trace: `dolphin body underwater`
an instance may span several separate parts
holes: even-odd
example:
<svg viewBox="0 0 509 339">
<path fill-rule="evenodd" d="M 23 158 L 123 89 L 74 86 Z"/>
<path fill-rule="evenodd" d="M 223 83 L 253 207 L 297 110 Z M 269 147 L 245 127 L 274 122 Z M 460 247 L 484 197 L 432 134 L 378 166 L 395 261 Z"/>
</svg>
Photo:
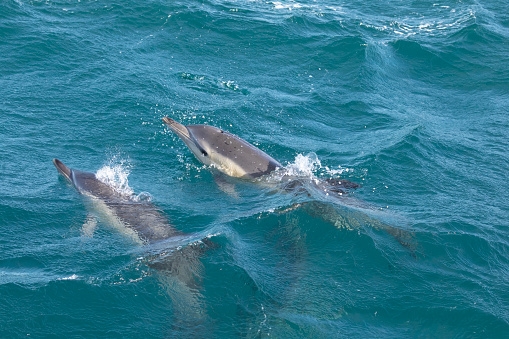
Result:
<svg viewBox="0 0 509 339">
<path fill-rule="evenodd" d="M 150 245 L 159 250 L 163 247 L 163 252 L 156 255 L 149 255 L 147 266 L 154 269 L 159 273 L 157 277 L 163 286 L 167 289 L 172 301 L 177 324 L 186 327 L 200 321 L 205 317 L 197 282 L 201 268 L 200 256 L 209 248 L 215 247 L 213 242 L 206 237 L 197 239 L 193 235 L 180 232 L 168 222 L 167 218 L 152 204 L 146 201 L 138 201 L 131 196 L 120 192 L 111 186 L 99 180 L 94 173 L 81 171 L 69 168 L 58 159 L 54 159 L 53 162 L 58 171 L 83 195 L 90 199 L 93 204 L 94 212 L 107 217 L 108 221 L 116 227 L 120 227 L 125 234 L 139 244 Z"/>
<path fill-rule="evenodd" d="M 260 180 L 260 178 L 270 177 L 273 173 L 282 173 L 276 177 L 279 182 L 275 184 L 284 191 L 305 192 L 311 197 L 312 193 L 322 197 L 314 200 L 295 204 L 282 212 L 302 207 L 311 215 L 317 216 L 339 228 L 353 229 L 365 225 L 384 230 L 395 238 L 399 243 L 413 251 L 415 246 L 410 232 L 389 225 L 379 220 L 380 213 L 371 207 L 366 207 L 357 200 L 344 196 L 360 186 L 358 184 L 342 179 L 328 178 L 324 180 L 305 178 L 286 173 L 285 168 L 275 159 L 253 145 L 237 136 L 216 127 L 207 125 L 184 125 L 168 117 L 163 117 L 163 121 L 175 134 L 181 138 L 199 161 L 206 165 L 210 165 L 222 173 L 228 176 L 264 184 L 272 180 Z M 237 198 L 236 192 L 230 187 L 224 187 L 225 182 L 216 176 L 216 181 L 222 190 Z"/>
</svg>

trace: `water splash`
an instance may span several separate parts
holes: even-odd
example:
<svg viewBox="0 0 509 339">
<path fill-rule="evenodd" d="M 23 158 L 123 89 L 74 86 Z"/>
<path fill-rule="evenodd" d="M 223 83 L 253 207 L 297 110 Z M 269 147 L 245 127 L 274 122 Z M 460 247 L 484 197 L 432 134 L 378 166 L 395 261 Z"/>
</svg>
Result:
<svg viewBox="0 0 509 339">
<path fill-rule="evenodd" d="M 194 81 L 194 85 L 203 90 L 215 92 L 225 90 L 229 90 L 241 93 L 245 95 L 250 93 L 245 89 L 240 88 L 236 82 L 232 80 L 227 80 L 219 79 L 205 75 L 201 75 L 184 72 L 179 74 L 178 73 L 178 77 L 184 80 Z"/>
<path fill-rule="evenodd" d="M 327 166 L 323 166 L 321 162 L 316 153 L 312 152 L 306 155 L 298 154 L 293 162 L 285 166 L 284 171 L 286 175 L 301 177 L 308 177 L 314 179 L 318 177 L 331 177 L 340 175 L 344 173 L 354 171 L 349 168 L 343 168 L 339 165 L 337 169 L 332 169 Z"/>
<path fill-rule="evenodd" d="M 315 153 L 310 153 L 305 156 L 301 154 L 297 155 L 294 162 L 289 164 L 285 167 L 291 175 L 302 176 L 313 176 L 313 174 L 317 168 L 321 168 L 321 163 L 318 157 Z"/>
<path fill-rule="evenodd" d="M 78 275 L 74 274 L 73 275 L 66 277 L 59 278 L 56 280 L 76 280 L 78 279 Z"/>
<path fill-rule="evenodd" d="M 150 202 L 153 200 L 153 196 L 148 192 L 142 192 L 134 197 L 133 198 L 134 200 L 140 202 Z"/>
<path fill-rule="evenodd" d="M 133 196 L 134 192 L 128 183 L 128 177 L 130 173 L 130 165 L 128 161 L 122 159 L 118 159 L 115 155 L 109 162 L 109 163 L 97 171 L 96 176 L 100 181 L 110 186 L 120 193 L 126 195 Z"/>
</svg>

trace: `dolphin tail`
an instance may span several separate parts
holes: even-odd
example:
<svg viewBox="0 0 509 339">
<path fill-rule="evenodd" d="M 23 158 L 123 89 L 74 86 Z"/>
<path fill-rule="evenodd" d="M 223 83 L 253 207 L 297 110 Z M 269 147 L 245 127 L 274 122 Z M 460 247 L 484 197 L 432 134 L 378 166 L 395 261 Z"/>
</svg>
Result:
<svg viewBox="0 0 509 339">
<path fill-rule="evenodd" d="M 59 160 L 57 159 L 53 159 L 53 162 L 58 171 L 69 180 L 71 180 L 71 169 L 69 168 Z"/>
<path fill-rule="evenodd" d="M 164 117 L 162 120 L 172 131 L 176 133 L 179 137 L 184 138 L 189 140 L 191 138 L 188 130 L 187 127 L 172 119 L 168 117 Z"/>
</svg>

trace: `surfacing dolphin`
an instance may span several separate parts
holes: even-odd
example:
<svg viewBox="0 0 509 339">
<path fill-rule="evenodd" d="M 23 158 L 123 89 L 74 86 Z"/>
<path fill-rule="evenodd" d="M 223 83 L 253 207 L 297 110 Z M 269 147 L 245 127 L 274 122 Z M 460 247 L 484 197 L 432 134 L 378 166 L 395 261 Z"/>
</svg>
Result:
<svg viewBox="0 0 509 339">
<path fill-rule="evenodd" d="M 228 132 L 212 126 L 206 125 L 183 125 L 168 117 L 164 117 L 163 122 L 183 140 L 199 161 L 207 165 L 212 165 L 225 174 L 234 177 L 250 179 L 259 177 L 268 174 L 277 169 L 283 167 L 280 163 L 261 150 L 244 140 Z"/>
<path fill-rule="evenodd" d="M 101 211 L 95 211 L 104 213 L 114 221 L 117 227 L 120 221 L 127 229 L 126 230 L 133 238 L 136 242 L 148 244 L 167 239 L 172 237 L 185 235 L 168 223 L 167 219 L 150 203 L 137 201 L 131 196 L 120 192 L 111 186 L 99 180 L 94 173 L 81 171 L 69 168 L 58 159 L 54 159 L 53 162 L 55 166 L 62 175 L 72 183 L 79 193 L 88 197 L 96 204 L 96 209 L 101 209 Z"/>
<path fill-rule="evenodd" d="M 197 280 L 202 266 L 199 258 L 211 243 L 208 239 L 197 239 L 189 245 L 189 240 L 193 237 L 178 230 L 170 224 L 165 216 L 150 203 L 146 201 L 138 201 L 130 195 L 122 193 L 111 186 L 99 180 L 94 173 L 81 171 L 69 168 L 58 159 L 54 159 L 53 162 L 58 171 L 83 195 L 91 199 L 94 208 L 94 212 L 105 216 L 115 227 L 123 227 L 123 232 L 138 243 L 145 244 L 155 244 L 156 249 L 166 245 L 174 244 L 172 248 L 163 248 L 163 253 L 150 257 L 148 266 L 155 269 L 160 273 L 158 277 L 162 284 L 167 289 L 174 303 L 175 314 L 180 318 L 180 322 L 188 322 L 199 321 L 203 316 L 203 307 L 200 300 L 201 296 L 197 289 Z M 175 243 L 164 241 L 171 238 L 175 239 Z"/>
<path fill-rule="evenodd" d="M 211 165 L 221 172 L 231 177 L 253 180 L 270 174 L 277 170 L 285 168 L 276 160 L 258 148 L 237 136 L 216 127 L 207 125 L 183 125 L 168 117 L 163 117 L 163 122 L 182 139 L 199 161 L 206 165 Z M 360 186 L 346 180 L 340 180 L 328 178 L 317 185 L 329 191 L 341 194 Z M 302 181 L 294 176 L 288 175 L 283 172 L 281 178 L 285 183 L 283 188 L 286 190 L 293 190 L 297 188 L 301 188 Z"/>
</svg>

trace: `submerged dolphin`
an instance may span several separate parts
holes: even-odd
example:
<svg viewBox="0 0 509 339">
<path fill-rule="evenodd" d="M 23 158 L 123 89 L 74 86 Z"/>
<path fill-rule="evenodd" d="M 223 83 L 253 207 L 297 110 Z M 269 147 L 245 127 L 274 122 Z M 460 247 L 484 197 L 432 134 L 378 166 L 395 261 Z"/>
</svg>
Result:
<svg viewBox="0 0 509 339">
<path fill-rule="evenodd" d="M 177 308 L 176 313 L 183 321 L 194 321 L 201 318 L 203 312 L 196 281 L 199 276 L 201 268 L 200 256 L 212 242 L 208 238 L 196 240 L 190 244 L 183 244 L 193 237 L 177 230 L 168 222 L 167 218 L 150 203 L 137 201 L 130 195 L 120 193 L 111 186 L 99 180 L 94 173 L 81 171 L 69 168 L 58 159 L 54 159 L 53 163 L 60 173 L 73 184 L 80 193 L 90 198 L 94 204 L 95 212 L 104 213 L 114 225 L 124 227 L 124 232 L 131 236 L 137 243 L 148 244 L 160 243 L 155 247 L 168 244 L 162 241 L 171 238 L 176 238 L 174 246 L 179 248 L 160 255 L 152 256 L 149 261 L 148 266 L 160 272 L 159 279 L 165 287 L 169 289 L 170 295 Z"/>
<path fill-rule="evenodd" d="M 228 132 L 212 126 L 206 125 L 183 125 L 168 117 L 164 117 L 163 122 L 184 141 L 199 161 L 207 165 L 213 165 L 220 171 L 230 176 L 234 177 L 251 179 L 265 175 L 279 168 L 283 167 L 280 163 L 261 150 L 244 140 Z"/>
</svg>

